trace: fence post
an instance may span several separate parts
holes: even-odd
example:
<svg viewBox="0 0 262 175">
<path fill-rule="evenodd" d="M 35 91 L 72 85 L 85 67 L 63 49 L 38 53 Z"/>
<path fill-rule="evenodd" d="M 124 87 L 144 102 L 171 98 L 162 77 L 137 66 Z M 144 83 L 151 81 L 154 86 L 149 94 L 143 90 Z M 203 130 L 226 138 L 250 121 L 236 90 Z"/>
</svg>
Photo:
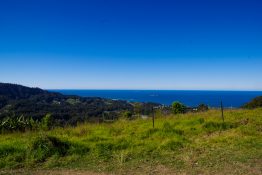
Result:
<svg viewBox="0 0 262 175">
<path fill-rule="evenodd" d="M 153 127 L 154 129 L 154 124 L 155 116 L 154 111 L 154 107 L 152 108 L 153 116 L 152 117 Z"/>
<path fill-rule="evenodd" d="M 224 110 L 223 112 L 224 108 L 223 110 L 223 104 L 221 99 L 221 111 L 222 115 L 221 116 L 224 123 Z"/>
</svg>

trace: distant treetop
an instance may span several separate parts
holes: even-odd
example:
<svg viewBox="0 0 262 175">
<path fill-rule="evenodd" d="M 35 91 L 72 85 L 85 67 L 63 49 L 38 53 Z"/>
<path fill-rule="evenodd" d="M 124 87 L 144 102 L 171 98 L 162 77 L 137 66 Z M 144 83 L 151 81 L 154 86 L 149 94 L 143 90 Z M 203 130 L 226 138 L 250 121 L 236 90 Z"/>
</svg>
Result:
<svg viewBox="0 0 262 175">
<path fill-rule="evenodd" d="M 253 99 L 249 102 L 243 105 L 242 108 L 246 108 L 251 109 L 255 108 L 262 107 L 262 96 L 259 96 Z"/>
</svg>

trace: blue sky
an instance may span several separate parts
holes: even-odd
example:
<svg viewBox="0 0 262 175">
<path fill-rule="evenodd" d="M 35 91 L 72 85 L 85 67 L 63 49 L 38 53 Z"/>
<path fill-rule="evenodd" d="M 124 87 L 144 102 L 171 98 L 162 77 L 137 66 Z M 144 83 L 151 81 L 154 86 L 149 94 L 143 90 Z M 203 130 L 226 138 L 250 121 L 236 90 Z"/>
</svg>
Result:
<svg viewBox="0 0 262 175">
<path fill-rule="evenodd" d="M 175 89 L 220 90 L 262 90 L 262 1 L 258 0 L 162 0 L 135 0 L 129 1 L 85 0 L 37 0 L 9 0 L 0 2 L 0 82 L 8 82 L 43 88 L 84 89 Z"/>
</svg>

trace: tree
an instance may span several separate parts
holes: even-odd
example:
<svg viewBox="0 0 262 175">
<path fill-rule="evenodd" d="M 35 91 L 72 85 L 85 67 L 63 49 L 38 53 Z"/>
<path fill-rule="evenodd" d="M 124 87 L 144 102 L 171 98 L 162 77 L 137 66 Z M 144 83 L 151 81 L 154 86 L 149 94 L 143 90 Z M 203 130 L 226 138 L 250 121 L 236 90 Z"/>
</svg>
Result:
<svg viewBox="0 0 262 175">
<path fill-rule="evenodd" d="M 179 102 L 173 102 L 172 105 L 172 110 L 174 114 L 185 113 L 186 107 L 186 106 Z"/>
<path fill-rule="evenodd" d="M 262 96 L 259 96 L 253 99 L 249 102 L 243 105 L 242 108 L 246 108 L 251 109 L 255 108 L 262 107 Z"/>
<path fill-rule="evenodd" d="M 203 112 L 208 110 L 209 109 L 207 105 L 203 104 L 201 104 L 197 107 L 197 111 L 199 111 Z"/>
</svg>

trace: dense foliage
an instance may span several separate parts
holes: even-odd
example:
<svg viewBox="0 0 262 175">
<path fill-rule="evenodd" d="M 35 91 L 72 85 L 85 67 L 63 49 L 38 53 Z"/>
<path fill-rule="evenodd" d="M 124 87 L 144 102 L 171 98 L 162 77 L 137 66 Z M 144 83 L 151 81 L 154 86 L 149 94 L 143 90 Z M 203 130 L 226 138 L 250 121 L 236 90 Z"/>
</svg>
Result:
<svg viewBox="0 0 262 175">
<path fill-rule="evenodd" d="M 0 121 L 0 134 L 3 133 L 18 132 L 33 131 L 40 130 L 47 131 L 56 127 L 59 125 L 55 122 L 50 114 L 48 114 L 44 116 L 41 121 L 34 120 L 32 117 L 27 117 L 23 116 L 23 115 L 19 117 L 15 116 L 8 117 L 1 120 Z"/>
<path fill-rule="evenodd" d="M 204 104 L 200 104 L 197 108 L 197 111 L 202 112 L 206 111 L 210 108 L 208 106 Z"/>
<path fill-rule="evenodd" d="M 262 96 L 260 96 L 255 98 L 241 107 L 251 109 L 255 108 L 262 107 Z"/>
<path fill-rule="evenodd" d="M 31 96 L 43 94 L 48 94 L 48 92 L 38 88 L 30 88 L 23 86 L 14 84 L 4 83 L 0 83 L 0 96 L 8 97 L 6 98 L 7 100 L 14 99 L 26 99 L 31 97 Z"/>
<path fill-rule="evenodd" d="M 36 88 L 29 88 L 24 86 L 11 84 L 0 83 L 0 121 L 7 117 L 18 116 L 24 115 L 25 116 L 32 117 L 34 120 L 39 121 L 47 114 L 51 114 L 55 122 L 63 126 L 67 124 L 74 125 L 79 122 L 90 121 L 98 121 L 103 119 L 102 117 L 104 112 L 111 112 L 116 115 L 122 111 L 129 111 L 133 114 L 137 105 L 140 109 L 136 109 L 142 114 L 148 114 L 152 111 L 152 107 L 160 104 L 152 103 L 139 103 L 136 105 L 129 103 L 125 101 L 105 99 L 96 97 L 84 97 L 64 95 L 57 93 L 50 92 Z"/>
<path fill-rule="evenodd" d="M 186 111 L 186 106 L 179 102 L 173 102 L 172 105 L 172 110 L 174 114 L 176 114 L 185 113 Z"/>
</svg>

